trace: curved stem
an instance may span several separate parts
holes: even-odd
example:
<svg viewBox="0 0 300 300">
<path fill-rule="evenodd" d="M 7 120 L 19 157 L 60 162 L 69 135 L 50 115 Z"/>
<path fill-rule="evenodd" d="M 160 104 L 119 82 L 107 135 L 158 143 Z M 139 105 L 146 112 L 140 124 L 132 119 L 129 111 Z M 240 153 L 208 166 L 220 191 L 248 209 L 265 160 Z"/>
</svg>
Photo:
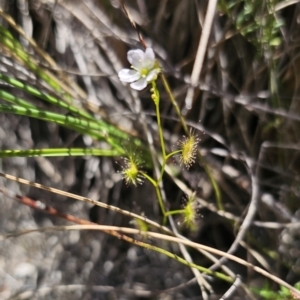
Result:
<svg viewBox="0 0 300 300">
<path fill-rule="evenodd" d="M 166 155 L 165 159 L 164 159 L 161 167 L 160 176 L 157 181 L 159 183 L 162 179 L 165 169 L 166 164 L 168 159 L 177 154 L 181 153 L 183 151 L 181 150 L 177 150 L 175 151 L 174 151 L 170 153 L 167 155 Z"/>
<path fill-rule="evenodd" d="M 170 215 L 181 214 L 185 212 L 185 210 L 183 209 L 179 209 L 181 210 L 174 210 L 166 212 L 166 217 Z"/>
<path fill-rule="evenodd" d="M 157 187 L 157 183 L 154 179 L 144 172 L 142 171 L 140 171 L 140 174 L 146 178 L 154 187 Z"/>
<path fill-rule="evenodd" d="M 178 150 L 176 150 L 170 153 L 166 156 L 166 161 L 171 157 L 177 154 L 179 154 L 183 151 L 180 149 Z"/>
<path fill-rule="evenodd" d="M 151 177 L 145 173 L 144 172 L 140 172 L 155 188 L 155 189 L 157 196 L 159 204 L 160 207 L 164 217 L 165 217 L 166 213 L 166 212 L 163 202 L 159 187 L 158 183 Z"/>
</svg>

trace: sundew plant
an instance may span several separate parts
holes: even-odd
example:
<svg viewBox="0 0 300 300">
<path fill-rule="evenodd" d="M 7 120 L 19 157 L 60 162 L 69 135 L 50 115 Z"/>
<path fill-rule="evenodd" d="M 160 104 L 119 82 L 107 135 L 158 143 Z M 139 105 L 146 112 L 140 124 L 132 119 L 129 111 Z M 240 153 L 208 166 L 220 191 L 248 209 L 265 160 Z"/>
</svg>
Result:
<svg viewBox="0 0 300 300">
<path fill-rule="evenodd" d="M 299 110 L 297 77 L 298 53 L 297 1 L 139 1 L 1 1 L 0 6 L 0 166 L 1 184 L 0 299 L 222 299 L 300 299 L 299 282 L 299 134 Z"/>
<path fill-rule="evenodd" d="M 143 177 L 149 181 L 153 185 L 156 190 L 157 199 L 164 218 L 164 224 L 166 221 L 166 216 L 173 214 L 181 214 L 185 215 L 186 224 L 192 227 L 196 218 L 189 217 L 190 214 L 196 214 L 196 212 L 190 212 L 193 206 L 187 205 L 184 209 L 171 211 L 167 210 L 163 201 L 160 189 L 160 185 L 166 165 L 169 159 L 176 155 L 180 157 L 179 162 L 188 169 L 195 160 L 198 148 L 199 138 L 196 134 L 192 134 L 188 137 L 184 137 L 184 140 L 179 143 L 179 149 L 166 154 L 165 145 L 160 117 L 160 94 L 156 82 L 158 78 L 158 74 L 161 72 L 161 68 L 155 58 L 154 52 L 152 48 L 147 47 L 145 51 L 138 49 L 129 51 L 127 55 L 128 60 L 131 64 L 131 69 L 123 69 L 119 71 L 118 75 L 121 81 L 130 83 L 130 88 L 137 90 L 141 90 L 150 85 L 151 98 L 155 106 L 160 144 L 161 144 L 162 162 L 161 170 L 159 172 L 157 178 L 153 178 L 141 170 L 136 158 L 133 156 L 126 157 L 124 161 L 125 163 L 121 173 L 123 176 L 126 183 L 135 185 L 142 182 Z"/>
</svg>

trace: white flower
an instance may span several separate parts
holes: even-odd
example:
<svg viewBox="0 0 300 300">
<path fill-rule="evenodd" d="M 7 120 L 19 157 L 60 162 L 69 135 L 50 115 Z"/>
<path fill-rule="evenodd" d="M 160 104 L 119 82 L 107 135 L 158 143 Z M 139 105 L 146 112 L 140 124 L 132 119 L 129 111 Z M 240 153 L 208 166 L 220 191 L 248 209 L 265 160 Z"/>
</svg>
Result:
<svg viewBox="0 0 300 300">
<path fill-rule="evenodd" d="M 127 54 L 127 58 L 131 65 L 131 69 L 123 69 L 119 71 L 118 75 L 121 81 L 130 83 L 131 88 L 137 90 L 141 90 L 145 88 L 149 82 L 155 80 L 157 75 L 161 71 L 155 61 L 155 57 L 154 52 L 152 48 L 146 48 L 145 52 L 139 49 L 135 50 L 130 50 Z"/>
</svg>

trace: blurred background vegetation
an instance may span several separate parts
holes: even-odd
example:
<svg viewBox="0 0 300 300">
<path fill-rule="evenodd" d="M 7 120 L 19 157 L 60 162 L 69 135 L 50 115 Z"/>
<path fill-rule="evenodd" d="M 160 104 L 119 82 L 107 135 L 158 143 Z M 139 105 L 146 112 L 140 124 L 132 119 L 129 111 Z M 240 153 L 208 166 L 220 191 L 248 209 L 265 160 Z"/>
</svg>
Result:
<svg viewBox="0 0 300 300">
<path fill-rule="evenodd" d="M 186 121 L 201 137 L 199 148 L 203 159 L 188 170 L 180 170 L 174 161 L 169 163 L 176 169 L 176 178 L 203 200 L 197 232 L 179 228 L 182 234 L 192 240 L 226 252 L 232 245 L 251 204 L 254 208 L 254 217 L 234 254 L 265 269 L 292 285 L 296 284 L 300 277 L 299 183 L 300 89 L 299 77 L 300 9 L 299 1 L 253 0 L 237 1 L 219 0 L 216 10 L 200 78 L 196 86 L 192 109 L 185 111 L 185 99 L 204 23 L 208 0 L 125 0 L 126 8 L 148 46 L 153 48 Z M 160 223 L 161 219 L 154 191 L 147 182 L 137 187 L 126 186 L 118 173 L 125 151 L 135 151 L 141 154 L 147 172 L 153 172 L 146 136 L 153 136 L 155 149 L 160 150 L 153 104 L 148 88 L 138 94 L 118 80 L 117 72 L 128 65 L 126 56 L 129 49 L 143 48 L 136 33 L 118 0 L 13 0 L 0 0 L 0 140 L 1 172 L 84 196 L 140 214 Z M 203 299 L 193 274 L 189 268 L 163 256 L 100 233 L 86 231 L 62 232 L 30 234 L 0 241 L 0 299 Z M 1 178 L 1 187 L 56 207 L 60 211 L 102 224 L 128 227 L 132 225 L 130 218 L 93 206 Z M 28 208 L 1 194 L 0 226 L 2 234 L 38 227 L 67 224 L 65 221 Z M 252 299 L 295 299 L 289 292 L 251 270 L 228 261 L 226 265 L 235 275 L 239 274 L 252 293 Z M 157 80 L 161 94 L 161 112 L 167 149 L 172 150 L 184 133 L 162 81 Z M 163 181 L 168 204 L 173 210 L 180 207 L 185 191 L 167 174 Z M 207 299 L 219 299 L 231 285 L 210 277 L 214 293 Z M 198 252 L 190 250 L 194 263 L 208 267 L 213 264 Z M 153 240 L 149 241 L 180 255 L 179 247 Z M 229 299 L 251 299 L 241 287 Z"/>
</svg>

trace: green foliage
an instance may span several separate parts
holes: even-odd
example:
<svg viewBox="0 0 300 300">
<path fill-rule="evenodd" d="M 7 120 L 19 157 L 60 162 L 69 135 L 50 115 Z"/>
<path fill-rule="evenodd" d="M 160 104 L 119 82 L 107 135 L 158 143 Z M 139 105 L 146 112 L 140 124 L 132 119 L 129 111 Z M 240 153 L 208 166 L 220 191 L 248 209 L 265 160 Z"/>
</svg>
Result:
<svg viewBox="0 0 300 300">
<path fill-rule="evenodd" d="M 280 290 L 276 292 L 275 292 L 272 290 L 267 286 L 265 288 L 258 290 L 260 289 L 253 289 L 254 292 L 264 299 L 269 300 L 290 300 L 295 299 L 291 294 L 289 290 L 286 287 L 280 286 Z M 299 282 L 294 285 L 294 286 L 296 289 L 300 290 L 300 282 Z"/>
<path fill-rule="evenodd" d="M 264 1 L 256 0 L 246 0 L 242 1 L 232 0 L 220 0 L 219 7 L 220 11 L 229 17 L 237 30 L 250 42 L 256 46 L 260 53 L 270 50 L 280 45 L 282 40 L 281 38 L 280 29 L 284 24 L 283 20 L 281 19 L 279 15 L 275 13 L 275 6 L 281 1 L 275 0 L 268 0 Z"/>
</svg>

